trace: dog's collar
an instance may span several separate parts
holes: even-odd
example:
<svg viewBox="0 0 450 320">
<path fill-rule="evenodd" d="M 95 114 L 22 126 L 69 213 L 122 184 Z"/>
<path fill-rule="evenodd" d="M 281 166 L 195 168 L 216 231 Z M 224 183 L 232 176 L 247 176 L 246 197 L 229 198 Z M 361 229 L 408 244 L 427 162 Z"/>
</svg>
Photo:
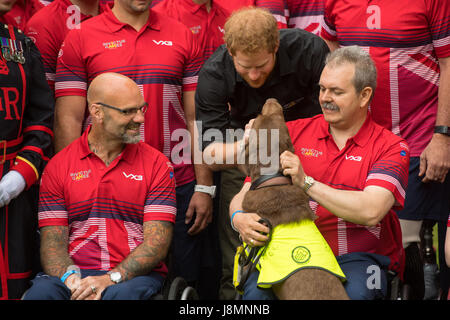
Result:
<svg viewBox="0 0 450 320">
<path fill-rule="evenodd" d="M 285 177 L 282 173 L 278 172 L 276 174 L 268 175 L 261 175 L 259 178 L 252 182 L 251 187 L 250 185 L 250 190 L 255 190 L 264 187 L 275 186 L 292 184 L 291 179 L 290 177 Z M 283 180 L 288 182 L 286 183 L 279 183 L 283 181 Z M 275 181 L 270 181 L 273 183 L 269 183 L 270 179 Z"/>
</svg>

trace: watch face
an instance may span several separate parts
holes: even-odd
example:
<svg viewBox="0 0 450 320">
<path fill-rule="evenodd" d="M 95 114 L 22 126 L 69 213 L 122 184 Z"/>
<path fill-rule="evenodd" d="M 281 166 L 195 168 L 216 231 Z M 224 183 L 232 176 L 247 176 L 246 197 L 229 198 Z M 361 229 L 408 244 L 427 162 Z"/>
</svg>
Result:
<svg viewBox="0 0 450 320">
<path fill-rule="evenodd" d="M 120 272 L 114 272 L 112 273 L 111 273 L 110 277 L 112 281 L 117 283 L 120 282 L 122 277 L 121 276 Z"/>
</svg>

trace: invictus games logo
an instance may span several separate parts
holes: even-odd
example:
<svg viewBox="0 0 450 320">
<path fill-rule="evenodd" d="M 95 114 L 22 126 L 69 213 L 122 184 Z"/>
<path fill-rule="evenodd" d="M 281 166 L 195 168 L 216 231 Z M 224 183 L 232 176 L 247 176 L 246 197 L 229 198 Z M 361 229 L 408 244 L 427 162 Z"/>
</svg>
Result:
<svg viewBox="0 0 450 320">
<path fill-rule="evenodd" d="M 292 250 L 292 254 L 291 255 L 293 260 L 298 263 L 305 263 L 310 260 L 311 255 L 310 250 L 303 246 L 298 246 Z"/>
<path fill-rule="evenodd" d="M 70 173 L 70 175 L 73 181 L 79 181 L 84 179 L 89 178 L 91 171 L 91 169 L 87 170 L 81 171 L 74 173 Z"/>
<path fill-rule="evenodd" d="M 126 41 L 124 40 L 118 40 L 114 41 L 108 42 L 103 43 L 104 48 L 107 49 L 114 49 L 122 47 L 123 45 Z"/>
<path fill-rule="evenodd" d="M 301 148 L 301 154 L 307 157 L 314 157 L 318 158 L 318 157 L 323 155 L 323 153 L 324 152 L 313 149 L 305 148 Z"/>
</svg>

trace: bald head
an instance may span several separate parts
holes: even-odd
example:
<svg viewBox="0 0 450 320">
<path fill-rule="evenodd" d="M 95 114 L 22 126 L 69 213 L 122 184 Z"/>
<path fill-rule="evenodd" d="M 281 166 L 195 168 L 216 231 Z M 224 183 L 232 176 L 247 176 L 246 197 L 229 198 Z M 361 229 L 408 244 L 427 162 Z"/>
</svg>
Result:
<svg viewBox="0 0 450 320">
<path fill-rule="evenodd" d="M 100 102 L 118 106 L 137 105 L 141 105 L 143 98 L 137 85 L 133 80 L 121 74 L 115 73 L 102 73 L 92 80 L 87 92 L 87 99 L 89 106 L 90 104 Z"/>
</svg>

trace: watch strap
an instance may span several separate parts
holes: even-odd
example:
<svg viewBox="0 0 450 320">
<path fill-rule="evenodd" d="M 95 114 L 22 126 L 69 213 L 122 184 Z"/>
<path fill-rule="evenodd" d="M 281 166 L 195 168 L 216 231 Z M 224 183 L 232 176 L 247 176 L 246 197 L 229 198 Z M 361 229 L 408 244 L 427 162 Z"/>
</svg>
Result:
<svg viewBox="0 0 450 320">
<path fill-rule="evenodd" d="M 438 133 L 443 134 L 449 136 L 450 136 L 450 131 L 449 126 L 435 126 L 434 129 L 434 133 Z"/>
<path fill-rule="evenodd" d="M 197 192 L 207 193 L 208 194 L 213 198 L 215 197 L 216 190 L 216 186 L 214 185 L 210 186 L 202 185 L 195 185 L 194 191 Z"/>
</svg>

